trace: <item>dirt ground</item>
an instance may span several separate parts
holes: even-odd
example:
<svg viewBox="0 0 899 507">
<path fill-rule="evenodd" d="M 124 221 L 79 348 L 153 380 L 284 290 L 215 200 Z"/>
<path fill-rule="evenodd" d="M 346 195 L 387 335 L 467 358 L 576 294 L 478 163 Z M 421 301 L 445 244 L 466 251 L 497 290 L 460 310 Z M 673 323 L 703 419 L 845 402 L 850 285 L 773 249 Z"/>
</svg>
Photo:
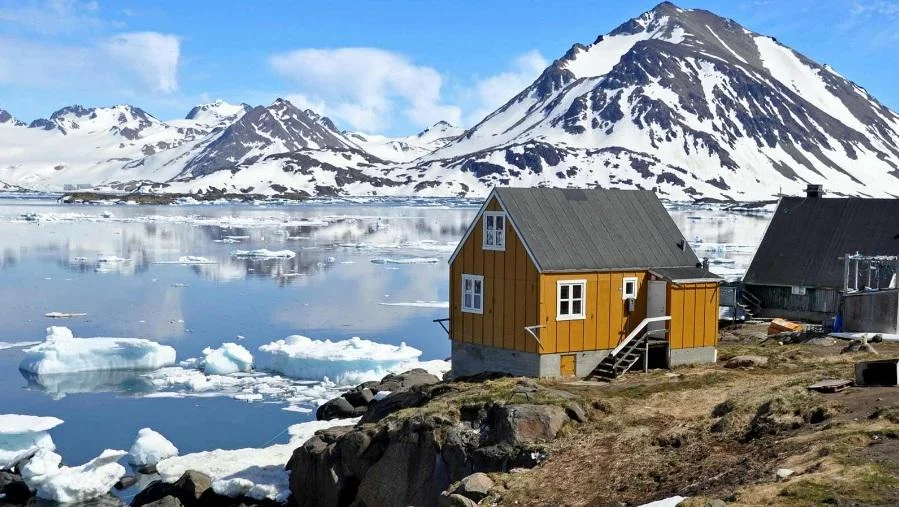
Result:
<svg viewBox="0 0 899 507">
<path fill-rule="evenodd" d="M 855 362 L 877 358 L 899 358 L 899 344 L 874 344 L 879 354 L 840 352 L 847 342 L 830 345 L 795 344 L 783 345 L 773 340 L 763 340 L 764 326 L 746 326 L 722 333 L 718 364 L 629 374 L 611 383 L 581 381 L 548 383 L 551 387 L 573 393 L 592 404 L 589 423 L 569 427 L 565 436 L 554 441 L 549 459 L 535 469 L 497 475 L 500 491 L 486 502 L 501 505 L 636 505 L 676 495 L 691 497 L 687 505 L 706 506 L 712 500 L 722 500 L 729 505 L 899 505 L 899 387 L 852 387 L 839 393 L 823 394 L 807 390 L 807 386 L 822 379 L 853 379 Z M 768 357 L 768 366 L 730 370 L 722 365 L 733 356 L 749 354 Z M 779 468 L 794 471 L 786 480 L 777 477 Z"/>
</svg>

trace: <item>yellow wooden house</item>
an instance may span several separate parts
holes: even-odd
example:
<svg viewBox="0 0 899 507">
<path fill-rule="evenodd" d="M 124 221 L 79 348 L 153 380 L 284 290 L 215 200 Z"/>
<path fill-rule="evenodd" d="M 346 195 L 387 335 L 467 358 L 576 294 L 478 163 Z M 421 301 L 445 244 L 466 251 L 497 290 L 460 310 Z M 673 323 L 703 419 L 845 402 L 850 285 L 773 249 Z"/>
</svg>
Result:
<svg viewBox="0 0 899 507">
<path fill-rule="evenodd" d="M 720 278 L 706 271 L 653 191 L 631 190 L 520 188 L 496 188 L 491 192 L 450 259 L 450 302 L 449 333 L 452 344 L 452 366 L 455 377 L 494 371 L 536 377 L 615 377 L 635 366 L 646 367 L 651 362 L 668 366 L 716 361 Z"/>
</svg>

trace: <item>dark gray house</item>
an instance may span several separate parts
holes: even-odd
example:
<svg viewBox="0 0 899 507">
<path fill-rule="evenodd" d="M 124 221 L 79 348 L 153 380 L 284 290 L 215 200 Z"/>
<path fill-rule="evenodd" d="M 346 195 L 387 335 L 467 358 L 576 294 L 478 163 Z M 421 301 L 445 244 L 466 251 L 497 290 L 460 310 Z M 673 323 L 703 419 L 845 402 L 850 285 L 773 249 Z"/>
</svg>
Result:
<svg viewBox="0 0 899 507">
<path fill-rule="evenodd" d="M 809 185 L 806 197 L 782 197 L 743 281 L 745 290 L 759 299 L 759 316 L 826 321 L 838 313 L 841 292 L 848 283 L 849 288 L 887 287 L 894 272 L 894 263 L 873 261 L 847 262 L 846 254 L 870 257 L 899 255 L 899 199 L 823 198 L 820 185 Z"/>
</svg>

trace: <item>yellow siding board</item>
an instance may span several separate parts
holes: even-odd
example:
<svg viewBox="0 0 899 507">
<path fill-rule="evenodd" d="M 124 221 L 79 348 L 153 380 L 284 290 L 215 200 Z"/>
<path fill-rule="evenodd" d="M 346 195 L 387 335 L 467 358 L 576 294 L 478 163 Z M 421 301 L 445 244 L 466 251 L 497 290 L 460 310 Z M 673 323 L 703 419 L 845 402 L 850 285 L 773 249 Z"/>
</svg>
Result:
<svg viewBox="0 0 899 507">
<path fill-rule="evenodd" d="M 684 305 L 684 300 L 682 291 L 675 287 L 669 286 L 669 311 L 672 318 L 670 322 L 670 344 L 671 348 L 678 349 L 683 348 L 683 327 Z"/>
<path fill-rule="evenodd" d="M 597 350 L 598 333 L 597 322 L 600 309 L 598 298 L 598 276 L 594 274 L 588 277 L 586 299 L 587 318 L 584 323 L 582 334 L 581 347 L 579 350 Z"/>
<path fill-rule="evenodd" d="M 540 313 L 540 300 L 542 296 L 538 286 L 539 280 L 537 268 L 529 261 L 526 272 L 526 325 L 532 326 L 541 324 Z M 534 338 L 527 335 L 525 343 L 526 345 L 525 350 L 528 352 L 543 352 L 543 350 Z M 537 329 L 536 334 L 543 339 L 544 333 L 542 329 Z"/>
<path fill-rule="evenodd" d="M 598 304 L 597 309 L 597 349 L 606 349 L 615 348 L 612 344 L 612 313 L 611 302 L 612 294 L 611 275 L 608 273 L 599 273 L 598 278 L 597 289 L 598 295 L 597 300 Z"/>
</svg>

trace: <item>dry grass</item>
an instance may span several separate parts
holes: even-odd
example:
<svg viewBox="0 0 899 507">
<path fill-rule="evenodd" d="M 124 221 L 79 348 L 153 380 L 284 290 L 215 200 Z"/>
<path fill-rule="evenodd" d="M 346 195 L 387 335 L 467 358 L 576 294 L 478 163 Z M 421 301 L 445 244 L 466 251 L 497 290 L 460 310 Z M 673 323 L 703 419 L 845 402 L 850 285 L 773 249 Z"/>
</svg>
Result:
<svg viewBox="0 0 899 507">
<path fill-rule="evenodd" d="M 744 344 L 721 347 L 721 359 L 746 354 L 769 356 L 769 367 L 746 370 L 726 370 L 717 365 L 628 375 L 610 384 L 587 382 L 553 383 L 553 389 L 568 391 L 600 409 L 592 409 L 591 420 L 553 443 L 549 460 L 536 469 L 500 476 L 501 489 L 489 501 L 504 505 L 612 505 L 622 502 L 633 505 L 674 495 L 723 499 L 736 505 L 897 505 L 899 496 L 899 388 L 855 388 L 836 394 L 820 394 L 807 391 L 806 386 L 823 378 L 852 378 L 853 364 L 868 355 L 839 354 L 840 346 Z M 899 345 L 879 344 L 880 357 L 899 357 Z M 777 468 L 790 468 L 797 473 L 786 481 L 776 480 Z"/>
</svg>

